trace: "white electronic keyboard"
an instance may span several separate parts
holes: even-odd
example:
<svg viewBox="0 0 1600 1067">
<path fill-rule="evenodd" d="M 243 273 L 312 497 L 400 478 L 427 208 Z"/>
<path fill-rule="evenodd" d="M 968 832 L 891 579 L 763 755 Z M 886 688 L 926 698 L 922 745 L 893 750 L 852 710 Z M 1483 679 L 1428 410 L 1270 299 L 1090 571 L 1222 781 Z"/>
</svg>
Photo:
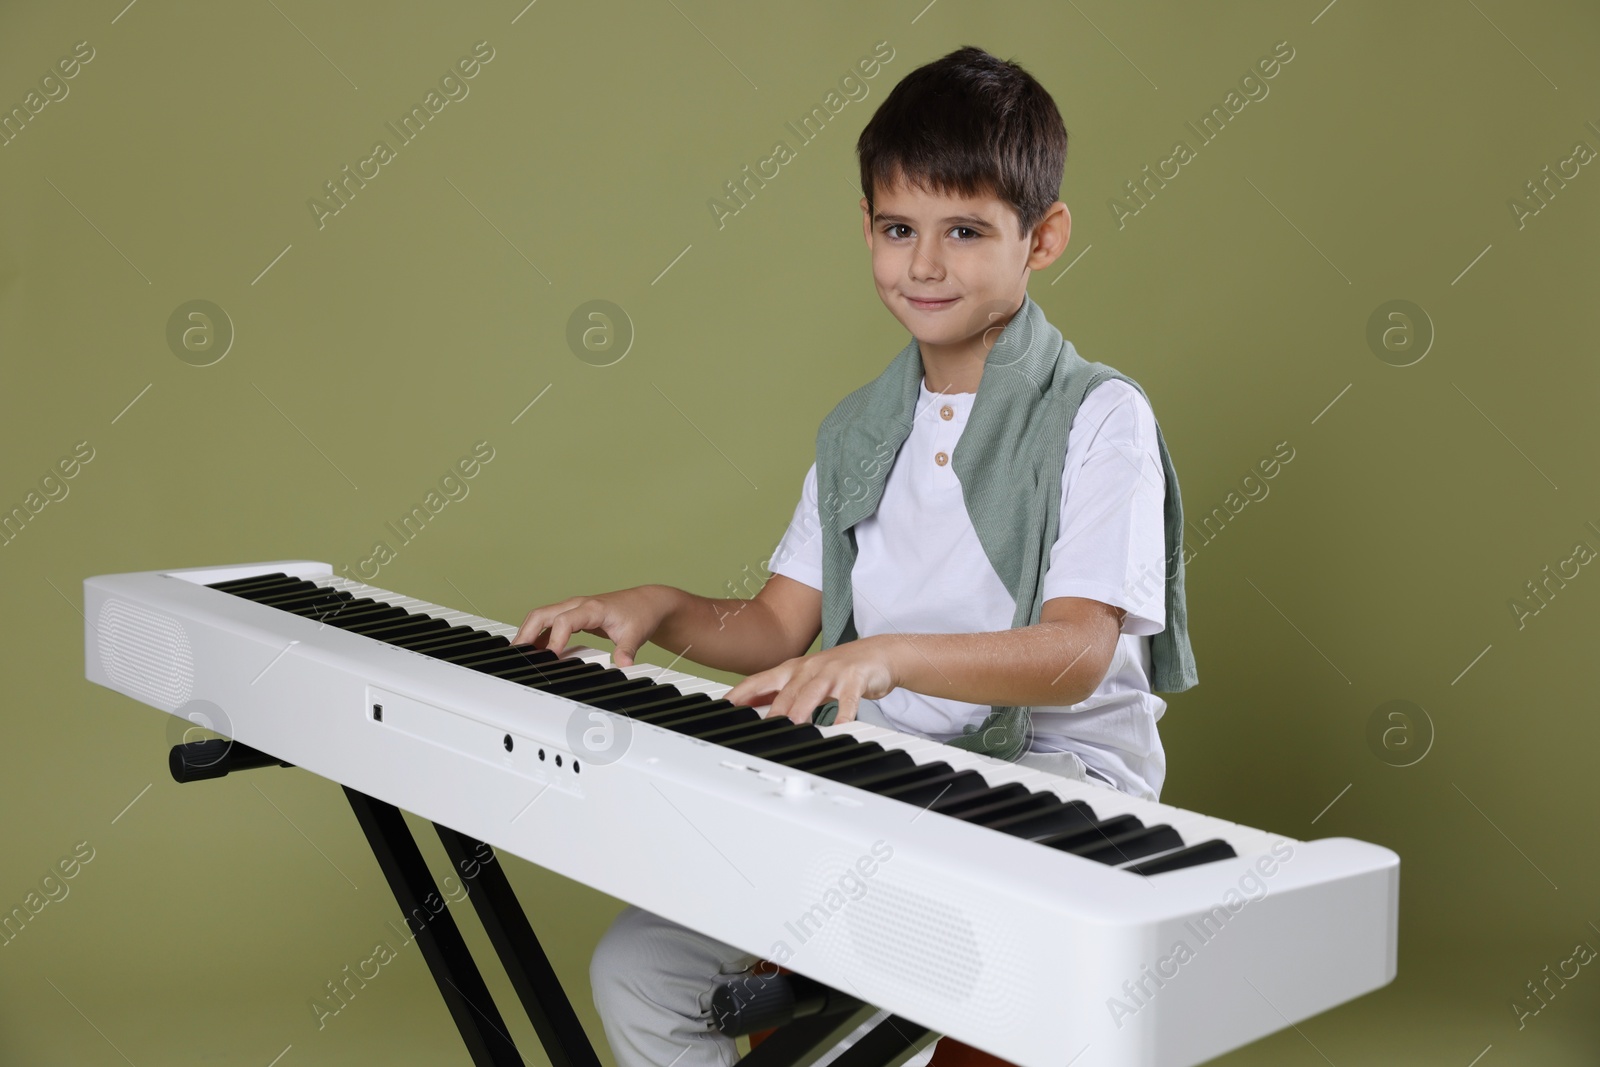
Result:
<svg viewBox="0 0 1600 1067">
<path fill-rule="evenodd" d="M 795 724 L 720 700 L 728 686 L 645 663 L 617 669 L 604 651 L 581 647 L 565 656 L 508 644 L 517 628 L 338 577 L 325 562 L 280 562 L 95 576 L 84 581 L 86 677 L 173 715 L 220 708 L 218 730 L 234 740 L 776 962 L 795 972 L 1024 1067 L 1188 1067 L 1383 986 L 1396 976 L 1399 859 L 1391 850 L 1347 837 L 1300 841 L 857 722 L 827 727 Z"/>
</svg>

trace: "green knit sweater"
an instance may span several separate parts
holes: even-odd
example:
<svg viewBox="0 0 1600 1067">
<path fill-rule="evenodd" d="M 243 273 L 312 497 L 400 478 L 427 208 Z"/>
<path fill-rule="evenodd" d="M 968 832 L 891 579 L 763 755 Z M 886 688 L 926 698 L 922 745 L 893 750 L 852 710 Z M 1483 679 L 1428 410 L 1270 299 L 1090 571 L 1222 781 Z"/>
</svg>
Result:
<svg viewBox="0 0 1600 1067">
<path fill-rule="evenodd" d="M 1013 628 L 1039 622 L 1044 574 L 1058 533 L 1062 475 L 1070 428 L 1088 390 L 1108 378 L 1139 384 L 1105 364 L 1086 362 L 1047 320 L 1041 308 L 1025 294 L 1023 304 L 1000 333 L 988 355 L 972 409 L 951 459 L 974 527 L 989 562 L 1016 603 Z M 893 456 L 909 436 L 924 372 L 918 343 L 914 337 L 877 378 L 847 395 L 822 422 L 817 437 L 817 480 L 823 554 L 822 650 L 855 638 L 851 573 L 857 556 L 854 525 L 873 514 L 881 500 Z M 1166 627 L 1151 639 L 1152 688 L 1166 693 L 1186 690 L 1198 682 L 1187 631 L 1182 543 L 1183 519 L 1177 478 L 1158 424 L 1157 439 L 1165 477 Z M 1028 707 L 994 706 L 985 720 L 948 744 L 1013 762 L 1027 750 L 1031 734 Z M 812 721 L 831 725 L 838 708 L 832 699 L 817 709 Z"/>
</svg>

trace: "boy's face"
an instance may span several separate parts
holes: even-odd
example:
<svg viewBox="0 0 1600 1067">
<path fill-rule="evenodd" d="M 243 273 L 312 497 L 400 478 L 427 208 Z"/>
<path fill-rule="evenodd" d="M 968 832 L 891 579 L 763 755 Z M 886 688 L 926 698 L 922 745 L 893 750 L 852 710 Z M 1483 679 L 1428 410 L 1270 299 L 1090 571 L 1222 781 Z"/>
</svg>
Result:
<svg viewBox="0 0 1600 1067">
<path fill-rule="evenodd" d="M 871 215 L 865 197 L 861 201 L 864 235 L 871 253 L 874 284 L 884 304 L 924 348 L 960 356 L 987 352 L 998 332 L 984 333 L 1005 324 L 1021 305 L 1030 273 L 1047 266 L 1064 252 L 1070 233 L 1070 216 L 1064 203 L 1056 201 L 1030 235 L 1019 235 L 1016 210 L 991 193 L 969 198 L 932 192 L 900 182 L 877 191 Z"/>
</svg>

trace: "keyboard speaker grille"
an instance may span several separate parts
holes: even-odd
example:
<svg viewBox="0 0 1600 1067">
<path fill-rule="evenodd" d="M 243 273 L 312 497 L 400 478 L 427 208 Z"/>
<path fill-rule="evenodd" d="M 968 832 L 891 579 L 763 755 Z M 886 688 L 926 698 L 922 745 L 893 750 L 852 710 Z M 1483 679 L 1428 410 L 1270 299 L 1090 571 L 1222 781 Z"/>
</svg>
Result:
<svg viewBox="0 0 1600 1067">
<path fill-rule="evenodd" d="M 102 605 L 96 621 L 96 635 L 101 666 L 112 685 L 137 699 L 170 711 L 187 704 L 192 694 L 194 678 L 194 659 L 187 634 L 176 618 L 116 598 L 108 598 Z"/>
<path fill-rule="evenodd" d="M 934 895 L 925 890 L 932 880 L 895 868 L 911 861 L 896 856 L 878 864 L 872 874 L 863 878 L 858 856 L 836 855 L 819 858 L 808 881 L 814 905 L 786 928 L 801 943 L 793 946 L 799 959 L 814 949 L 851 975 L 858 988 L 842 987 L 857 996 L 887 987 L 913 1002 L 920 1002 L 929 1016 L 970 1017 L 978 1026 L 1006 1028 L 1020 1022 L 1033 1007 L 1036 985 L 1028 981 L 1009 930 L 993 917 L 992 904 L 945 893 Z"/>
</svg>

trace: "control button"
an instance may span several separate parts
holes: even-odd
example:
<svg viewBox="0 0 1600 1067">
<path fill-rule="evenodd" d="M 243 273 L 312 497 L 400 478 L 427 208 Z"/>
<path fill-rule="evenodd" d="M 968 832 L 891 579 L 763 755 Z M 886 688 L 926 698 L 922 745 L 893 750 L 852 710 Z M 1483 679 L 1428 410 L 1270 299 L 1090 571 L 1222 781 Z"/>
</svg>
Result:
<svg viewBox="0 0 1600 1067">
<path fill-rule="evenodd" d="M 811 786 L 804 775 L 794 774 L 785 776 L 782 787 L 782 795 L 789 797 L 801 797 L 809 795 L 812 791 Z"/>
<path fill-rule="evenodd" d="M 946 452 L 941 451 L 936 453 L 934 458 L 936 463 L 941 467 L 946 465 L 950 461 Z"/>
</svg>

